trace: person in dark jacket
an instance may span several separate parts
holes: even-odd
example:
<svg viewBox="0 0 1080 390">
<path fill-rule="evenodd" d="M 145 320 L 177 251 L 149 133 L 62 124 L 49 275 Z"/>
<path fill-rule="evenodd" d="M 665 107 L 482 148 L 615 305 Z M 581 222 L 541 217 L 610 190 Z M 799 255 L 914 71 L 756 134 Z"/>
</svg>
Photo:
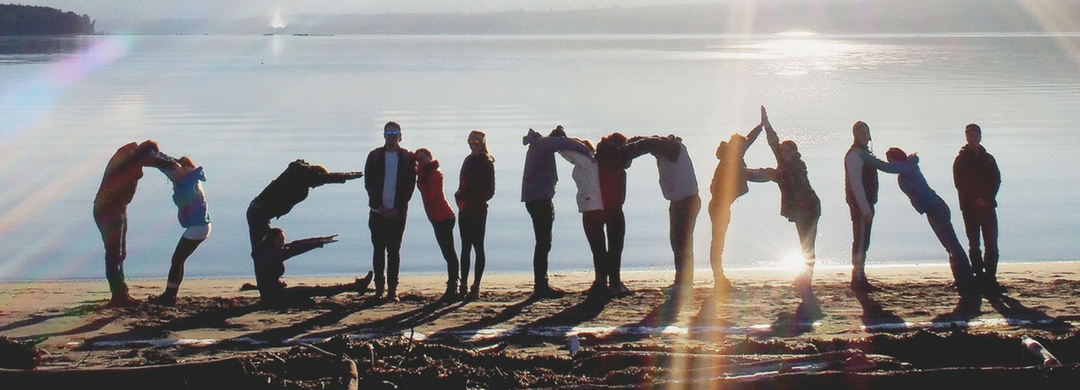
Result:
<svg viewBox="0 0 1080 390">
<path fill-rule="evenodd" d="M 875 289 L 868 281 L 865 271 L 865 265 L 867 254 L 870 244 L 871 230 L 874 214 L 874 207 L 877 201 L 879 187 L 877 169 L 864 161 L 862 157 L 864 153 L 873 154 L 868 145 L 871 140 L 870 127 L 864 121 L 856 121 L 852 128 L 853 143 L 845 155 L 844 163 L 845 171 L 845 199 L 848 204 L 853 228 L 852 257 L 853 272 L 850 287 L 854 292 L 868 292 Z"/>
<path fill-rule="evenodd" d="M 746 136 L 736 133 L 731 135 L 728 141 L 721 141 L 716 152 L 716 156 L 719 161 L 710 184 L 711 197 L 708 207 L 711 223 L 712 240 L 710 244 L 710 261 L 714 278 L 714 291 L 721 294 L 735 289 L 724 274 L 722 255 L 725 244 L 726 235 L 731 219 L 731 207 L 737 198 L 748 192 L 747 177 L 747 170 L 744 158 L 746 151 L 758 137 L 762 129 L 765 118 L 764 110 L 762 110 L 762 123 L 754 127 Z"/>
<path fill-rule="evenodd" d="M 764 107 L 762 107 L 762 120 L 767 139 L 777 162 L 776 169 L 765 168 L 765 177 L 769 180 L 777 183 L 781 192 L 780 215 L 795 223 L 801 246 L 804 264 L 796 278 L 794 285 L 797 293 L 805 300 L 813 297 L 811 283 L 816 260 L 816 240 L 818 223 L 821 213 L 821 202 L 809 182 L 807 166 L 803 160 L 794 141 L 786 140 L 781 143 L 777 134 L 768 119 Z"/>
<path fill-rule="evenodd" d="M 488 201 L 495 195 L 495 175 L 494 160 L 487 148 L 485 132 L 472 129 L 467 139 L 470 150 L 461 167 L 458 189 L 454 195 L 459 211 L 459 234 L 462 242 L 460 259 L 461 265 L 461 272 L 459 293 L 468 301 L 478 300 L 481 281 L 486 264 L 486 255 L 484 245 L 488 207 Z M 475 264 L 474 281 L 467 290 L 471 254 L 475 250 Z"/>
<path fill-rule="evenodd" d="M 271 228 L 263 239 L 258 242 L 252 254 L 256 283 L 255 287 L 260 292 L 260 303 L 273 306 L 287 305 L 294 302 L 316 296 L 331 296 L 348 292 L 356 292 L 362 294 L 367 290 L 373 276 L 370 270 L 365 278 L 358 278 L 354 283 L 325 286 L 306 286 L 290 287 L 281 279 L 285 271 L 285 261 L 299 255 L 337 241 L 335 235 L 308 238 L 287 242 L 284 231 L 279 228 Z M 241 290 L 250 290 L 253 286 L 247 284 Z"/>
<path fill-rule="evenodd" d="M 454 302 L 462 300 L 464 296 L 458 294 L 457 289 L 459 262 L 454 246 L 453 230 L 455 223 L 455 217 L 454 212 L 444 194 L 444 176 L 439 163 L 427 148 L 420 148 L 415 151 L 416 158 L 417 186 L 421 196 L 426 214 L 433 227 L 435 237 L 447 266 L 448 277 L 444 294 L 439 300 L 443 302 Z"/>
<path fill-rule="evenodd" d="M 132 200 L 137 189 L 138 180 L 143 176 L 142 168 L 148 166 L 162 169 L 174 164 L 173 159 L 161 153 L 156 142 L 152 140 L 147 140 L 141 143 L 132 142 L 119 148 L 108 162 L 99 188 L 93 203 L 93 217 L 102 237 L 105 249 L 105 260 L 106 276 L 111 294 L 110 307 L 130 306 L 136 302 L 130 295 L 124 276 L 123 265 L 126 258 L 127 207 Z"/>
<path fill-rule="evenodd" d="M 554 156 L 557 151 L 568 150 L 584 154 L 592 158 L 593 152 L 582 143 L 572 138 L 566 137 L 562 126 L 558 126 L 547 136 L 542 136 L 531 128 L 523 138 L 523 145 L 528 146 L 525 159 L 522 186 L 522 199 L 531 217 L 536 241 L 533 259 L 534 283 L 533 297 L 538 299 L 561 298 L 566 294 L 561 290 L 550 286 L 547 275 L 548 265 L 548 257 L 551 247 L 554 216 L 554 206 L 552 201 L 558 179 Z"/>
<path fill-rule="evenodd" d="M 302 159 L 298 159 L 290 163 L 284 171 L 264 188 L 262 192 L 250 202 L 246 215 L 249 228 L 250 241 L 253 249 L 269 230 L 271 220 L 283 216 L 291 211 L 293 207 L 307 198 L 310 190 L 328 183 L 345 183 L 346 181 L 362 177 L 362 172 L 329 172 L 327 168 L 321 165 L 312 165 Z"/>
<path fill-rule="evenodd" d="M 171 306 L 176 303 L 178 290 L 183 278 L 186 260 L 211 233 L 211 219 L 208 209 L 202 182 L 206 181 L 206 176 L 202 167 L 196 167 L 190 157 L 184 156 L 162 171 L 173 182 L 173 200 L 178 209 L 178 217 L 180 225 L 185 229 L 173 253 L 167 284 L 164 293 L 150 299 L 152 303 Z"/>
<path fill-rule="evenodd" d="M 401 126 L 392 121 L 385 124 L 383 130 L 384 146 L 376 148 L 368 154 L 365 165 L 365 188 L 369 198 L 369 228 L 374 249 L 373 258 L 373 266 L 375 274 L 375 298 L 382 298 L 385 290 L 387 300 L 398 301 L 397 292 L 400 261 L 400 249 L 405 228 L 409 202 L 416 186 L 416 173 L 414 156 L 410 152 L 399 145 L 402 138 Z"/>
<path fill-rule="evenodd" d="M 969 256 L 974 272 L 982 290 L 989 294 L 999 294 L 1005 291 L 997 282 L 996 273 L 999 255 L 998 244 L 998 221 L 996 211 L 997 204 L 996 198 L 1001 182 L 1001 174 L 994 158 L 980 143 L 982 138 L 981 127 L 973 123 L 965 126 L 966 145 L 961 148 L 953 163 L 953 179 L 958 192 L 961 211 L 969 244 Z M 985 246 L 985 254 L 980 247 L 980 240 Z"/>
</svg>

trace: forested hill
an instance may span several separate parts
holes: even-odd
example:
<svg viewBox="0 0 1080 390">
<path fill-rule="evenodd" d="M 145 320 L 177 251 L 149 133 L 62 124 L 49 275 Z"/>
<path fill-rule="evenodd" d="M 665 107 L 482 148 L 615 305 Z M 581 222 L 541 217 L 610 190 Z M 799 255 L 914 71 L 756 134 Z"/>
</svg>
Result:
<svg viewBox="0 0 1080 390">
<path fill-rule="evenodd" d="M 94 34 L 94 23 L 88 15 L 78 15 L 72 11 L 65 12 L 61 10 L 48 7 L 7 4 L 0 4 L 0 36 L 9 35 L 56 35 L 79 34 Z"/>
</svg>

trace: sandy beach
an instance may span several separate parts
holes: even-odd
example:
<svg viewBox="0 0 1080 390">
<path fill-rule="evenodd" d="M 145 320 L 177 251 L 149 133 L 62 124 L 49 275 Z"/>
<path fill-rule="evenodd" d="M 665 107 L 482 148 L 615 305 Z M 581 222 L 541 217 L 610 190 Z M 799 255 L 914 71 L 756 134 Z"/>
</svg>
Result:
<svg viewBox="0 0 1080 390">
<path fill-rule="evenodd" d="M 816 271 L 814 289 L 821 305 L 803 304 L 790 287 L 792 273 L 778 269 L 728 270 L 728 276 L 739 289 L 708 305 L 712 279 L 707 271 L 697 270 L 694 291 L 679 301 L 664 293 L 673 273 L 660 271 L 627 272 L 624 278 L 634 295 L 600 302 L 585 299 L 592 273 L 555 273 L 551 283 L 570 292 L 562 299 L 530 301 L 531 274 L 491 274 L 486 276 L 480 301 L 446 304 L 438 303 L 446 277 L 439 275 L 402 275 L 400 303 L 373 301 L 368 294 L 347 293 L 286 308 L 268 308 L 257 305 L 257 292 L 239 290 L 245 279 L 193 279 L 184 281 L 179 302 L 174 308 L 144 303 L 132 308 L 106 308 L 108 290 L 104 281 L 67 281 L 0 284 L 0 335 L 24 343 L 35 343 L 43 353 L 37 370 L 132 366 L 200 361 L 283 349 L 340 336 L 358 339 L 392 336 L 468 348 L 502 344 L 511 351 L 533 354 L 568 354 L 568 339 L 575 338 L 582 349 L 630 343 L 693 347 L 720 347 L 743 341 L 861 339 L 875 334 L 959 330 L 1007 334 L 1072 335 L 1080 318 L 1080 263 L 1002 263 L 998 278 L 1009 291 L 999 299 L 985 300 L 979 314 L 953 314 L 959 297 L 947 286 L 951 278 L 946 265 L 871 267 L 868 272 L 872 283 L 883 288 L 860 300 L 848 289 L 849 269 L 823 268 Z M 141 299 L 160 292 L 165 280 L 131 280 L 132 295 Z M 352 282 L 348 277 L 288 278 L 290 286 Z"/>
</svg>

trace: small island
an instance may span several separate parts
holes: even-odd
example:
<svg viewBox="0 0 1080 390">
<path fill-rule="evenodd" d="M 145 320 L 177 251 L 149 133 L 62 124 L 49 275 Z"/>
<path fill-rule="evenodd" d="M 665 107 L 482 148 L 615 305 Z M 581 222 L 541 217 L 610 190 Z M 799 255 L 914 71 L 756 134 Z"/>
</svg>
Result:
<svg viewBox="0 0 1080 390">
<path fill-rule="evenodd" d="M 93 34 L 95 21 L 92 21 L 88 15 L 79 15 L 73 12 L 65 12 L 61 10 L 49 7 L 7 4 L 0 4 L 0 36 L 41 35 L 60 35 Z"/>
</svg>

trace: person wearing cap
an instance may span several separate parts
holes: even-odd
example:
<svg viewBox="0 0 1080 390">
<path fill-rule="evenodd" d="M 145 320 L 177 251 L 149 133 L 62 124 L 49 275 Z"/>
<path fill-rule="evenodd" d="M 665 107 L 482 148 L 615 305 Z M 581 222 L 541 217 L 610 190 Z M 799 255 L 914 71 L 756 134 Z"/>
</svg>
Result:
<svg viewBox="0 0 1080 390">
<path fill-rule="evenodd" d="M 249 227 L 249 234 L 252 250 L 256 249 L 257 244 L 264 238 L 271 227 L 270 223 L 272 219 L 279 218 L 290 212 L 293 207 L 307 198 L 310 190 L 328 183 L 343 183 L 363 176 L 362 172 L 329 172 L 327 168 L 321 165 L 312 165 L 302 159 L 297 159 L 289 164 L 285 170 L 265 187 L 262 192 L 251 201 L 247 210 L 246 216 Z"/>
<path fill-rule="evenodd" d="M 373 266 L 375 274 L 375 297 L 394 301 L 398 300 L 397 292 L 400 263 L 400 249 L 405 228 L 409 202 L 416 187 L 416 164 L 414 155 L 399 145 L 402 138 L 401 128 L 398 123 L 391 121 L 385 124 L 383 130 L 384 145 L 373 149 L 367 157 L 365 164 L 365 188 L 369 198 L 369 226 L 373 248 Z"/>
<path fill-rule="evenodd" d="M 996 211 L 997 203 L 996 198 L 1001 182 L 1001 174 L 995 159 L 980 143 L 982 138 L 981 127 L 972 122 L 965 127 L 966 144 L 960 150 L 954 161 L 953 170 L 954 184 L 958 193 L 960 207 L 969 244 L 968 252 L 975 275 L 983 291 L 990 294 L 1001 294 L 1005 290 L 998 284 L 996 273 L 999 255 L 998 244 L 998 221 Z M 985 254 L 980 247 L 980 240 L 985 246 Z"/>
<path fill-rule="evenodd" d="M 928 184 L 918 165 L 919 157 L 915 154 L 907 155 L 901 148 L 892 147 L 886 153 L 887 162 L 878 159 L 868 152 L 860 153 L 860 158 L 869 165 L 881 171 L 897 174 L 899 187 L 909 199 L 912 205 L 919 214 L 925 214 L 932 229 L 939 240 L 948 253 L 950 266 L 958 292 L 961 297 L 956 311 L 977 312 L 981 303 L 980 297 L 971 265 L 962 245 L 959 241 L 952 224 L 950 209 L 944 201 Z"/>
<path fill-rule="evenodd" d="M 528 148 L 526 153 L 523 173 L 521 198 L 531 218 L 536 242 L 533 255 L 534 289 L 532 297 L 536 299 L 562 298 L 565 294 L 563 290 L 550 286 L 547 275 L 549 254 L 552 241 L 552 232 L 555 213 L 553 202 L 558 177 L 555 163 L 554 154 L 559 151 L 566 150 L 582 153 L 593 159 L 593 152 L 581 142 L 566 136 L 564 129 L 561 125 L 551 131 L 547 137 L 530 128 L 522 141 Z"/>
<path fill-rule="evenodd" d="M 869 145 L 871 138 L 869 125 L 862 121 L 857 121 L 852 125 L 853 143 L 846 153 L 844 161 L 845 175 L 845 199 L 849 207 L 853 230 L 852 253 L 851 261 L 853 268 L 850 286 L 854 292 L 869 292 L 875 289 L 869 282 L 865 272 L 865 263 L 870 243 L 871 231 L 874 214 L 874 207 L 877 202 L 879 185 L 877 170 L 862 159 L 863 154 L 872 154 Z"/>
</svg>

